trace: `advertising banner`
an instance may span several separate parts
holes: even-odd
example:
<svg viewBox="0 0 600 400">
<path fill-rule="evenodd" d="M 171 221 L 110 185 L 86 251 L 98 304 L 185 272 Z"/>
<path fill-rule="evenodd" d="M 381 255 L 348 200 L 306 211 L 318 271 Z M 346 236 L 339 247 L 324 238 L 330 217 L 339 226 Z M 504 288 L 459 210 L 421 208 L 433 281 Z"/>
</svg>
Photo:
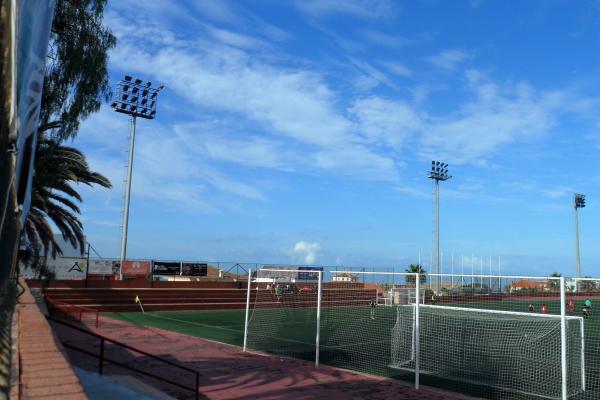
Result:
<svg viewBox="0 0 600 400">
<path fill-rule="evenodd" d="M 112 268 L 113 261 L 109 260 L 89 260 L 89 275 L 113 275 L 113 266 Z"/>
<path fill-rule="evenodd" d="M 153 275 L 181 275 L 181 262 L 173 262 L 153 261 Z"/>
<path fill-rule="evenodd" d="M 318 281 L 319 276 L 318 272 L 308 272 L 311 271 L 323 271 L 323 267 L 298 267 L 299 272 L 298 273 L 298 280 L 311 281 Z M 302 272 L 305 271 L 307 272 Z"/>
<path fill-rule="evenodd" d="M 151 261 L 138 261 L 124 260 L 122 267 L 122 274 L 125 276 L 148 276 L 151 272 Z"/>
<path fill-rule="evenodd" d="M 182 275 L 191 276 L 207 276 L 208 274 L 208 265 L 204 263 L 183 263 L 182 266 Z"/>
<path fill-rule="evenodd" d="M 49 258 L 46 265 L 49 271 L 55 273 L 54 280 L 70 280 L 85 279 L 86 275 L 86 258 L 57 257 L 56 259 Z M 37 272 L 31 269 L 23 267 L 22 274 L 25 278 L 37 278 Z"/>
</svg>

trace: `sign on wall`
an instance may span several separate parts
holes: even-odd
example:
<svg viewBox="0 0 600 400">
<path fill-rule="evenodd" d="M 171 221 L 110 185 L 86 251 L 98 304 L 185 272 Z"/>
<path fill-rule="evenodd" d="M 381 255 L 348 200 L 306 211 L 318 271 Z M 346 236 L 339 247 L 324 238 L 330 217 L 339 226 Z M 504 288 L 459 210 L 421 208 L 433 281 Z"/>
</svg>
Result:
<svg viewBox="0 0 600 400">
<path fill-rule="evenodd" d="M 89 275 L 113 275 L 113 261 L 109 260 L 89 260 Z"/>
<path fill-rule="evenodd" d="M 181 275 L 181 262 L 171 262 L 153 261 L 153 275 Z"/>
<path fill-rule="evenodd" d="M 298 267 L 299 272 L 298 273 L 298 280 L 317 281 L 318 281 L 319 277 L 319 273 L 317 272 L 316 271 L 323 271 L 323 267 Z M 314 271 L 316 272 L 307 272 L 309 271 Z"/>
<path fill-rule="evenodd" d="M 182 266 L 182 275 L 191 276 L 207 276 L 208 274 L 208 265 L 204 263 L 183 263 Z"/>
<path fill-rule="evenodd" d="M 138 261 L 124 260 L 122 267 L 122 274 L 126 276 L 146 276 L 150 274 L 151 270 L 151 261 Z"/>
</svg>

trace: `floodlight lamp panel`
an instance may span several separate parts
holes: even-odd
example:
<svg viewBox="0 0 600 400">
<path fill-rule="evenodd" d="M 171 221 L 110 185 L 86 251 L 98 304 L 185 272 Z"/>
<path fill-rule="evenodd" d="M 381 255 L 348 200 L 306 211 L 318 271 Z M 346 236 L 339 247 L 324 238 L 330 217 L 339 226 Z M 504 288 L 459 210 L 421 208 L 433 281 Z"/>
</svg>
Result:
<svg viewBox="0 0 600 400">
<path fill-rule="evenodd" d="M 130 81 L 132 80 L 132 77 L 128 75 L 125 75 L 124 80 L 129 82 Z"/>
<path fill-rule="evenodd" d="M 136 79 L 135 81 L 135 85 L 136 84 L 138 85 L 142 83 L 142 80 L 138 79 Z"/>
</svg>

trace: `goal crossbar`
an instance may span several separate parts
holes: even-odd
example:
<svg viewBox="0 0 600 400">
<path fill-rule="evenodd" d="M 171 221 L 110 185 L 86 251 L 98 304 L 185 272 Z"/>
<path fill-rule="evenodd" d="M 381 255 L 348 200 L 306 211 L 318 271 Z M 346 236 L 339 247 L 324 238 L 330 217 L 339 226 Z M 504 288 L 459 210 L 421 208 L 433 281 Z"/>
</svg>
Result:
<svg viewBox="0 0 600 400">
<path fill-rule="evenodd" d="M 514 315 L 531 317 L 552 318 L 560 319 L 562 315 L 558 314 L 547 314 L 527 312 L 523 312 L 500 310 L 487 309 L 477 308 L 461 307 L 447 306 L 426 304 L 422 304 L 418 306 L 421 308 L 427 308 L 442 309 L 462 311 L 470 312 L 483 313 L 495 314 L 508 315 Z M 583 322 L 583 317 L 571 316 L 564 316 L 568 320 L 578 320 Z M 416 305 L 404 305 L 402 306 L 408 306 L 413 307 Z"/>
</svg>

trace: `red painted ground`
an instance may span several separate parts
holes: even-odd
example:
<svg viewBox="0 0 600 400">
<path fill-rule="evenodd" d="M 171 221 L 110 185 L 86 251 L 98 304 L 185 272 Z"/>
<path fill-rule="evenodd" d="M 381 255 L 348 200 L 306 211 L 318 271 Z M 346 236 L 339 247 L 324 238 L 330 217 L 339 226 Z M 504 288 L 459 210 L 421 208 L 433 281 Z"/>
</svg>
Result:
<svg viewBox="0 0 600 400">
<path fill-rule="evenodd" d="M 294 400 L 315 399 L 340 400 L 344 399 L 395 400 L 419 399 L 444 400 L 468 399 L 463 396 L 428 388 L 422 388 L 418 391 L 408 384 L 391 380 L 344 371 L 324 366 L 318 369 L 308 362 L 283 359 L 272 356 L 243 353 L 240 348 L 159 329 L 142 327 L 124 322 L 103 319 L 98 332 L 105 335 L 151 353 L 162 356 L 200 372 L 200 391 L 206 399 L 217 400 L 266 399 L 273 400 L 277 399 Z M 172 378 L 185 385 L 193 385 L 193 376 L 143 357 L 136 357 L 108 346 L 105 354 L 119 360 L 126 360 L 162 376 Z M 98 352 L 98 341 L 53 323 L 54 328 L 62 340 L 67 340 L 72 344 Z M 164 383 L 143 379 L 148 383 L 179 399 L 194 399 L 194 394 Z M 75 365 L 93 371 L 97 370 L 97 360 L 69 349 L 69 356 Z M 113 366 L 105 367 L 105 374 L 120 374 L 127 373 Z"/>
</svg>

